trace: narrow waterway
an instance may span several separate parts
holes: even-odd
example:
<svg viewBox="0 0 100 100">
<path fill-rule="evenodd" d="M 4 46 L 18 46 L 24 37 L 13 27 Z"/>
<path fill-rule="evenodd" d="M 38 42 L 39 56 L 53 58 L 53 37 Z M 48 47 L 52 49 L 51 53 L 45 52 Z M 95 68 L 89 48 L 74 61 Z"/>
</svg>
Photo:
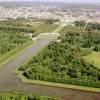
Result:
<svg viewBox="0 0 100 100">
<path fill-rule="evenodd" d="M 51 36 L 50 34 L 48 38 L 46 35 L 46 37 L 38 39 L 32 44 L 33 45 L 27 48 L 16 58 L 12 60 L 5 65 L 0 69 L 0 91 L 1 93 L 8 92 L 24 92 L 33 93 L 38 95 L 53 96 L 61 97 L 64 100 L 100 100 L 100 93 L 96 93 L 83 91 L 71 89 L 68 89 L 56 87 L 40 85 L 24 83 L 19 79 L 15 73 L 14 73 L 16 69 L 18 69 L 19 66 L 27 59 L 33 55 L 33 56 L 37 54 L 38 52 L 52 41 L 57 39 L 58 36 L 57 36 L 53 34 L 51 34 Z"/>
</svg>

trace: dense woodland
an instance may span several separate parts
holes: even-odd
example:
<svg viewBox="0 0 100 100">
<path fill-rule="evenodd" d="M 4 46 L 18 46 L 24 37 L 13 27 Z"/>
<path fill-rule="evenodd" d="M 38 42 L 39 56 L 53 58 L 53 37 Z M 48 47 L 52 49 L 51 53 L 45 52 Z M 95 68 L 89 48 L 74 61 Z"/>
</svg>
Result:
<svg viewBox="0 0 100 100">
<path fill-rule="evenodd" d="M 55 41 L 51 43 L 45 48 L 36 56 L 31 59 L 28 63 L 21 66 L 19 70 L 22 71 L 23 71 L 23 75 L 29 79 L 36 80 L 41 80 L 45 81 L 61 83 L 68 84 L 72 84 L 85 86 L 92 87 L 99 87 L 100 89 L 100 70 L 95 67 L 94 65 L 87 62 L 82 57 L 90 54 L 94 51 L 99 52 L 100 50 L 100 34 L 97 30 L 96 32 L 94 31 L 89 30 L 89 31 L 82 32 L 74 31 L 69 31 L 71 32 L 66 31 L 66 33 L 64 30 L 64 34 L 60 34 L 62 35 L 58 38 L 62 41 L 60 42 Z"/>
</svg>

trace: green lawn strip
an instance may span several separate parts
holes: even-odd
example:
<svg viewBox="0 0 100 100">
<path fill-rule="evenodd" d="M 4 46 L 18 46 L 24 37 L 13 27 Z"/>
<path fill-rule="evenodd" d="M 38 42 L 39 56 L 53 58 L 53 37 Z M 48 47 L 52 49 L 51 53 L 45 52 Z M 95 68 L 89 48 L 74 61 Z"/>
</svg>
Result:
<svg viewBox="0 0 100 100">
<path fill-rule="evenodd" d="M 28 79 L 24 76 L 23 75 L 22 73 L 24 72 L 20 71 L 17 70 L 16 72 L 18 77 L 24 82 L 26 83 L 30 83 L 42 85 L 51 86 L 57 87 L 66 88 L 73 89 L 86 91 L 91 92 L 100 92 L 100 89 L 99 88 L 95 88 L 82 86 L 73 85 L 67 84 L 58 83 L 50 82 L 43 81 L 35 80 Z"/>
<path fill-rule="evenodd" d="M 34 41 L 29 41 L 19 46 L 12 50 L 8 52 L 0 58 L 0 67 L 1 67 L 10 61 L 15 58 L 20 54 L 22 53 L 25 48 L 27 48 L 27 46 L 30 46 L 33 42 Z M 8 60 L 8 58 L 9 58 L 9 59 Z"/>
<path fill-rule="evenodd" d="M 87 56 L 82 57 L 88 62 L 92 64 L 96 67 L 100 69 L 100 52 L 93 52 L 93 53 Z"/>
</svg>

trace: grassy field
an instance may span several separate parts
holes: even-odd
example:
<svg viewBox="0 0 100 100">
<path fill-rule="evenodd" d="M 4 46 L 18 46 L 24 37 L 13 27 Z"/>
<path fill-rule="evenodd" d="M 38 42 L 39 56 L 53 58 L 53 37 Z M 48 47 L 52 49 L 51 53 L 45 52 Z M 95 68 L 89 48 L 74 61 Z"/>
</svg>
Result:
<svg viewBox="0 0 100 100">
<path fill-rule="evenodd" d="M 53 32 L 58 26 L 59 28 L 59 25 L 51 24 L 41 23 L 36 30 L 34 34 L 36 33 L 37 34 L 44 33 Z"/>
<path fill-rule="evenodd" d="M 93 53 L 89 55 L 84 57 L 84 60 L 85 58 L 87 62 L 88 60 L 88 62 L 93 64 L 95 66 L 100 69 L 100 52 L 93 52 Z"/>
<path fill-rule="evenodd" d="M 72 31 L 82 32 L 82 29 L 78 27 L 73 27 L 75 26 L 67 25 L 69 26 L 65 26 L 60 32 L 62 34 L 63 32 L 63 34 L 67 32 L 74 32 Z"/>
</svg>

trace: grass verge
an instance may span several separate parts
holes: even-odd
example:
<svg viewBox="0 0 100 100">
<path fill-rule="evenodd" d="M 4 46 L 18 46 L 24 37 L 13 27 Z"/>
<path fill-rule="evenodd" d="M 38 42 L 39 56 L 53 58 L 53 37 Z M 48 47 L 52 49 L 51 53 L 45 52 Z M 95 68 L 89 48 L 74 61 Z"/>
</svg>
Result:
<svg viewBox="0 0 100 100">
<path fill-rule="evenodd" d="M 34 41 L 29 41 L 19 46 L 14 49 L 13 49 L 5 54 L 0 58 L 0 67 L 1 67 L 7 63 L 8 62 L 17 57 L 23 50 L 24 49 L 28 46 L 32 44 L 33 42 Z M 8 58 L 9 58 L 9 59 L 8 60 Z"/>
<path fill-rule="evenodd" d="M 23 75 L 22 73 L 24 72 L 20 71 L 17 70 L 16 72 L 18 77 L 24 82 L 27 83 L 31 83 L 41 85 L 51 86 L 63 88 L 73 89 L 86 91 L 89 92 L 100 92 L 100 89 L 98 88 L 87 87 L 74 85 L 66 84 L 59 83 L 49 82 L 44 81 L 34 80 L 28 79 L 24 76 Z"/>
</svg>

